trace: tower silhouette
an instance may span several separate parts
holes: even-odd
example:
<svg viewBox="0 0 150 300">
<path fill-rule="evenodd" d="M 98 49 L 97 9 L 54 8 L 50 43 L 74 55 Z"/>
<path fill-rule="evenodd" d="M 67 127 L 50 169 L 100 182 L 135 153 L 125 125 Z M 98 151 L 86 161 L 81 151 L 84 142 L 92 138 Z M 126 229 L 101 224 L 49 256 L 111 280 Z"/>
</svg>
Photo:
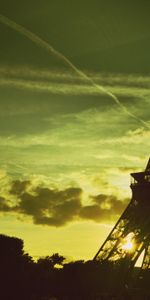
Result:
<svg viewBox="0 0 150 300">
<path fill-rule="evenodd" d="M 130 271 L 134 266 L 141 253 L 145 250 L 145 252 L 142 265 L 142 269 L 147 269 L 150 265 L 150 160 L 149 158 L 145 171 L 136 173 L 131 173 L 131 183 L 132 197 L 130 202 L 103 244 L 93 259 L 104 262 L 110 261 L 115 262 L 122 264 Z"/>
</svg>

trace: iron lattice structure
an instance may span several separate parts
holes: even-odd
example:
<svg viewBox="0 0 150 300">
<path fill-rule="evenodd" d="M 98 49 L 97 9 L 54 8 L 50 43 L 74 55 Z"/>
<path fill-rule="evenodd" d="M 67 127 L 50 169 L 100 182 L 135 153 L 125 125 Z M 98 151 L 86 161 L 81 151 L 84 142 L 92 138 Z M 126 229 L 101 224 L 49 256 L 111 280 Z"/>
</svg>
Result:
<svg viewBox="0 0 150 300">
<path fill-rule="evenodd" d="M 150 265 L 150 158 L 144 172 L 131 173 L 131 182 L 132 198 L 129 204 L 121 216 L 94 258 L 94 260 L 103 261 L 101 262 L 108 261 L 126 262 L 126 267 L 130 269 L 134 267 L 135 264 L 141 253 L 145 250 L 145 252 L 142 265 L 142 269 L 147 269 Z"/>
</svg>

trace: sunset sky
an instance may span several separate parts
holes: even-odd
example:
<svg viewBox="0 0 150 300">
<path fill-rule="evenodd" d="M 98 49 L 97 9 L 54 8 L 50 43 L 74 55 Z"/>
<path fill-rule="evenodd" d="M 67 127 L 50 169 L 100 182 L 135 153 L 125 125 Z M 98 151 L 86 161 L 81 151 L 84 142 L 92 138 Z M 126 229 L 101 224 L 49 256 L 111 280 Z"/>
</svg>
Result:
<svg viewBox="0 0 150 300">
<path fill-rule="evenodd" d="M 92 259 L 131 197 L 130 187 L 130 173 L 143 170 L 146 165 L 150 152 L 150 34 L 149 1 L 100 1 L 83 1 L 51 0 L 37 1 L 1 0 L 0 5 L 0 177 L 1 181 L 0 190 L 0 221 L 1 233 L 22 238 L 25 244 L 25 250 L 35 257 L 49 255 L 58 252 L 70 259 Z"/>
</svg>

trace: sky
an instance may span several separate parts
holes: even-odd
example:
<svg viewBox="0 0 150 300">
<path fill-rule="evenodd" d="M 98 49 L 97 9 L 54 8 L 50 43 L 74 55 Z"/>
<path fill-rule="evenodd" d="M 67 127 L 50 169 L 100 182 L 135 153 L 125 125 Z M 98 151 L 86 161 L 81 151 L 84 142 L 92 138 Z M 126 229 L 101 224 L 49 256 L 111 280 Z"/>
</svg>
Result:
<svg viewBox="0 0 150 300">
<path fill-rule="evenodd" d="M 131 199 L 130 183 L 130 173 L 144 170 L 149 157 L 150 137 L 150 72 L 149 55 L 150 51 L 149 14 L 150 5 L 149 1 L 87 1 L 48 0 L 40 1 L 1 0 L 0 5 L 0 150 L 0 219 L 1 233 L 21 237 L 24 241 L 26 251 L 35 258 L 58 252 L 69 259 L 92 259 L 107 236 L 112 227 Z"/>
</svg>

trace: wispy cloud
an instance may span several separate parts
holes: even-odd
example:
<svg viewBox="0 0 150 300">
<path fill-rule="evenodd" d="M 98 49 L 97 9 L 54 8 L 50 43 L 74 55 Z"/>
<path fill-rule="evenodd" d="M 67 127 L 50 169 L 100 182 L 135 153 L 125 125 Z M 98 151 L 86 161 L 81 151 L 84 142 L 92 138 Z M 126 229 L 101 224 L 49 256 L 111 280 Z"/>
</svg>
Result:
<svg viewBox="0 0 150 300">
<path fill-rule="evenodd" d="M 77 95 L 102 95 L 106 97 L 108 96 L 103 90 L 99 90 L 89 82 L 86 81 L 85 78 L 80 78 L 73 73 L 72 72 L 52 70 L 51 71 L 38 69 L 27 68 L 27 67 L 20 68 L 0 67 L 0 86 L 12 86 L 12 87 L 42 92 L 46 92 L 54 94 Z M 93 73 L 88 73 L 90 78 L 98 84 L 102 84 L 106 89 L 120 97 L 124 96 L 129 97 L 135 97 L 139 99 L 146 99 L 150 94 L 150 76 L 132 75 L 113 74 Z"/>
</svg>

